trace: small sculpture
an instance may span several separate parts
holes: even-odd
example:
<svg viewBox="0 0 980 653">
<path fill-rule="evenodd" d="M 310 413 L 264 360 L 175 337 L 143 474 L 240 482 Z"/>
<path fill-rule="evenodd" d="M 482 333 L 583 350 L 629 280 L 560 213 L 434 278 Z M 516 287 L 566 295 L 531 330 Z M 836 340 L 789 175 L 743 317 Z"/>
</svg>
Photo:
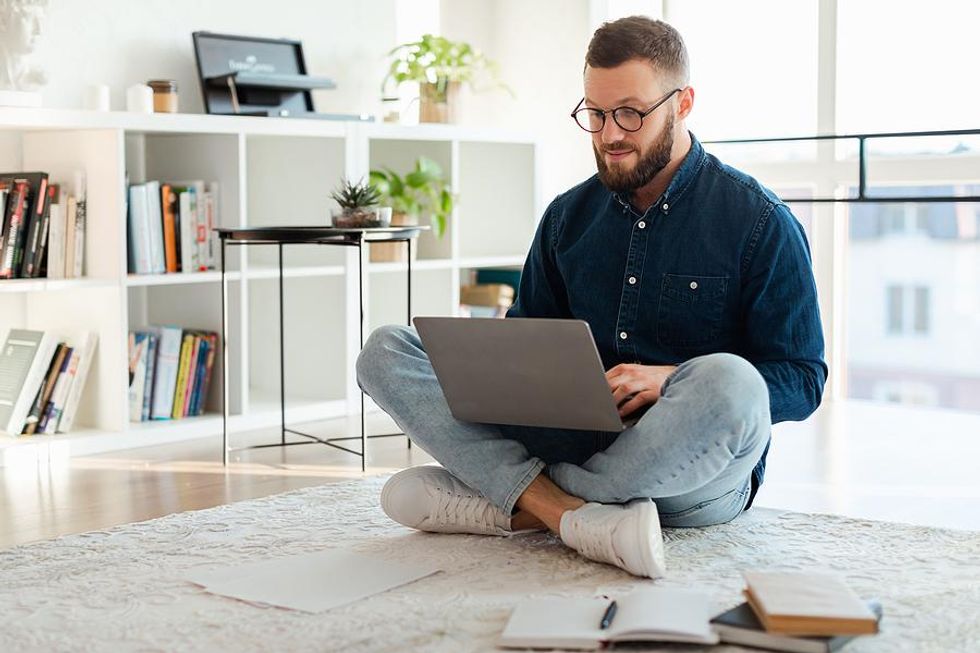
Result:
<svg viewBox="0 0 980 653">
<path fill-rule="evenodd" d="M 49 0 L 0 0 L 0 94 L 5 91 L 24 92 L 34 91 L 46 83 L 46 75 L 41 68 L 31 66 L 29 60 L 41 35 L 41 25 Z"/>
</svg>

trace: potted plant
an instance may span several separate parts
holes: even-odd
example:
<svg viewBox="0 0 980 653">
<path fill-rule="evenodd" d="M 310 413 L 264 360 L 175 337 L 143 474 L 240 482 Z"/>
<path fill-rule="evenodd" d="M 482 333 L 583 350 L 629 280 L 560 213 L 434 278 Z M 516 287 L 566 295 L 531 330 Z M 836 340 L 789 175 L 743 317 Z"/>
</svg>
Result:
<svg viewBox="0 0 980 653">
<path fill-rule="evenodd" d="M 332 192 L 331 197 L 339 204 L 339 209 L 335 209 L 332 214 L 332 226 L 339 228 L 361 228 L 384 227 L 389 226 L 391 217 L 391 207 L 378 206 L 382 196 L 379 191 L 373 184 L 360 181 L 355 184 L 344 178 L 340 187 Z"/>
<path fill-rule="evenodd" d="M 387 167 L 370 171 L 370 182 L 379 191 L 382 201 L 392 206 L 391 224 L 397 226 L 416 225 L 423 214 L 429 214 L 434 236 L 441 237 L 445 232 L 447 221 L 454 208 L 454 199 L 449 182 L 445 177 L 441 168 L 436 162 L 426 157 L 419 157 L 415 163 L 414 169 L 403 176 Z M 372 243 L 371 248 L 371 261 L 405 261 L 405 248 L 403 243 Z M 417 247 L 413 247 L 413 255 L 417 254 Z"/>
<path fill-rule="evenodd" d="M 459 88 L 462 83 L 467 83 L 477 91 L 475 82 L 479 76 L 488 75 L 493 80 L 491 85 L 511 91 L 498 80 L 496 64 L 466 42 L 454 42 L 440 36 L 425 33 L 419 41 L 399 45 L 388 53 L 394 57 L 387 76 L 382 84 L 382 89 L 390 79 L 399 84 L 406 82 L 418 82 L 420 86 L 420 122 L 454 122 L 456 117 L 456 107 Z"/>
</svg>

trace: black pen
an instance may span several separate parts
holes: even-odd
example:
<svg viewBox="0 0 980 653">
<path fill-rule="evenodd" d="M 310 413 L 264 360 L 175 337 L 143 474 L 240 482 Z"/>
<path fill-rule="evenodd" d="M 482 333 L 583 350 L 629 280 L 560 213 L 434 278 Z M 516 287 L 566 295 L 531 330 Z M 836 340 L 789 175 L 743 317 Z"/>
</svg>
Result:
<svg viewBox="0 0 980 653">
<path fill-rule="evenodd" d="M 617 604 L 614 599 L 607 608 L 601 620 L 599 627 L 601 629 L 607 629 L 611 624 L 617 610 Z"/>
</svg>

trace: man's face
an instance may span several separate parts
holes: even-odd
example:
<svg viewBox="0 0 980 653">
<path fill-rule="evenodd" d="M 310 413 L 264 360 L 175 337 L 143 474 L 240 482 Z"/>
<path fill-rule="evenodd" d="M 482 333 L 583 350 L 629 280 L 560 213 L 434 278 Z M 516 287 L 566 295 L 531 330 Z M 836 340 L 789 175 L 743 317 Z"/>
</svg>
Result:
<svg viewBox="0 0 980 653">
<path fill-rule="evenodd" d="M 603 130 L 592 134 L 593 147 L 600 179 L 605 186 L 615 192 L 629 193 L 645 185 L 669 163 L 673 144 L 674 103 L 673 97 L 644 118 L 640 130 L 633 132 L 622 130 L 608 113 Z M 644 113 L 671 90 L 647 61 L 631 60 L 613 68 L 586 68 L 584 79 L 586 107 L 608 110 L 627 105 Z"/>
</svg>

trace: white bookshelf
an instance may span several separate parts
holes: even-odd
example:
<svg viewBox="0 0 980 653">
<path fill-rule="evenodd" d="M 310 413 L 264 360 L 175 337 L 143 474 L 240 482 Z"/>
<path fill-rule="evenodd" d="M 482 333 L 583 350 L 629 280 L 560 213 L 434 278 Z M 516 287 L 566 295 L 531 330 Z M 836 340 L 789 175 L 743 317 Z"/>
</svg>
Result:
<svg viewBox="0 0 980 653">
<path fill-rule="evenodd" d="M 69 280 L 0 280 L 0 332 L 10 328 L 93 330 L 99 333 L 97 356 L 88 379 L 74 433 L 56 436 L 0 437 L 0 465 L 55 455 L 76 455 L 221 435 L 221 368 L 216 368 L 203 417 L 161 422 L 129 423 L 127 407 L 127 333 L 154 323 L 221 331 L 220 271 L 162 275 L 129 275 L 126 268 L 126 182 L 201 179 L 219 182 L 220 226 L 327 224 L 331 201 L 328 196 L 343 175 L 356 180 L 382 165 L 404 173 L 421 154 L 442 165 L 459 200 L 442 239 L 425 232 L 413 246 L 413 315 L 453 315 L 458 313 L 459 288 L 477 267 L 520 267 L 543 209 L 537 186 L 539 158 L 533 135 L 446 125 L 399 126 L 387 124 L 194 115 L 0 108 L 0 167 L 11 170 L 41 170 L 66 181 L 76 169 L 86 172 L 88 207 L 85 278 Z M 356 249 L 288 244 L 284 249 L 286 399 L 288 420 L 295 423 L 357 414 L 361 397 L 353 377 L 359 344 L 358 281 Z M 237 432 L 279 424 L 278 254 L 275 246 L 227 247 L 229 302 L 229 361 L 230 431 Z M 365 263 L 365 333 L 383 324 L 406 321 L 405 263 Z"/>
</svg>

